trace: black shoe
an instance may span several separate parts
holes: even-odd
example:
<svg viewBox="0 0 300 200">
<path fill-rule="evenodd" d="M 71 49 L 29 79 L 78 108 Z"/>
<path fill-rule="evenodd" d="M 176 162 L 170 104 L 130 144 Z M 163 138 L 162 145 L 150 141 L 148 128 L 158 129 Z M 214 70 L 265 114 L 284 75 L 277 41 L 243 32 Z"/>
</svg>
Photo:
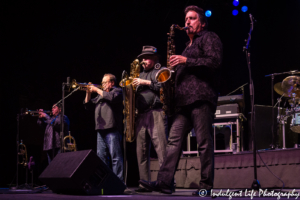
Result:
<svg viewBox="0 0 300 200">
<path fill-rule="evenodd" d="M 198 196 L 203 197 L 212 195 L 211 194 L 211 190 L 207 189 L 209 190 L 203 189 L 199 189 L 191 194 L 194 196 Z"/>
<path fill-rule="evenodd" d="M 160 181 L 149 182 L 144 180 L 140 180 L 139 183 L 144 187 L 151 191 L 156 191 L 161 192 L 167 194 L 172 194 L 172 188 L 167 186 L 167 185 L 164 184 Z"/>
<path fill-rule="evenodd" d="M 137 192 L 142 193 L 147 192 L 152 192 L 152 191 L 146 188 L 139 187 L 139 188 L 134 191 Z"/>
<path fill-rule="evenodd" d="M 134 191 L 128 188 L 128 187 L 124 190 L 123 194 L 126 195 L 130 195 L 134 194 Z"/>
</svg>

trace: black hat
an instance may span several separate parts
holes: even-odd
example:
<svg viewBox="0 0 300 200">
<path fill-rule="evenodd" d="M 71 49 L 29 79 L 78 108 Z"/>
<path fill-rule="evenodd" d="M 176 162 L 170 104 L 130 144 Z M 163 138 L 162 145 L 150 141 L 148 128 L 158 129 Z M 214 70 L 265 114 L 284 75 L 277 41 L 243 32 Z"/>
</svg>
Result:
<svg viewBox="0 0 300 200">
<path fill-rule="evenodd" d="M 138 56 L 139 60 L 140 59 L 145 55 L 153 55 L 158 57 L 157 50 L 157 48 L 153 46 L 143 46 L 142 53 L 139 55 Z"/>
</svg>

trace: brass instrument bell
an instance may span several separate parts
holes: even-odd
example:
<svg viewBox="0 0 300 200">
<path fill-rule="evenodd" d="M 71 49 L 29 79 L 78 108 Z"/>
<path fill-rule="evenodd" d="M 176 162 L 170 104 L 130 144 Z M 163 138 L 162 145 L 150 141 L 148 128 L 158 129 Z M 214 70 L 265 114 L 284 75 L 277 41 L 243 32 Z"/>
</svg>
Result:
<svg viewBox="0 0 300 200">
<path fill-rule="evenodd" d="M 69 130 L 69 135 L 64 137 L 63 142 L 64 148 L 63 146 L 63 151 L 66 152 L 77 151 L 76 142 L 74 138 L 75 137 L 72 137 L 70 132 Z M 68 140 L 70 141 L 67 141 Z"/>
<path fill-rule="evenodd" d="M 172 76 L 172 73 L 174 73 L 174 70 L 170 69 L 170 57 L 173 55 L 175 55 L 175 47 L 173 37 L 174 39 L 175 33 L 175 28 L 181 30 L 185 30 L 189 28 L 187 27 L 180 27 L 180 26 L 176 24 L 172 24 L 170 28 L 170 32 L 168 34 L 167 51 L 167 68 L 163 68 L 158 71 L 155 76 L 155 79 L 160 83 L 164 83 L 168 81 Z"/>
<path fill-rule="evenodd" d="M 129 78 L 128 75 L 123 79 L 120 81 L 119 86 L 121 87 L 125 87 L 132 84 L 132 83 L 134 79 L 134 78 L 138 78 L 139 76 L 140 70 L 140 66 L 145 63 L 144 61 L 140 62 L 138 61 L 140 60 L 136 59 L 131 63 L 130 76 Z M 133 86 L 133 90 L 134 90 L 137 88 Z"/>
<path fill-rule="evenodd" d="M 77 80 L 73 79 L 71 85 L 72 88 L 74 89 L 78 87 L 79 87 L 79 91 L 80 90 L 86 91 L 87 90 L 89 86 L 93 86 L 98 88 L 103 89 L 102 85 L 100 84 L 101 85 L 95 84 L 79 83 L 75 81 Z"/>
<path fill-rule="evenodd" d="M 23 165 L 25 167 L 26 167 L 28 163 L 27 150 L 25 144 L 23 144 L 23 140 L 21 140 L 20 144 L 18 146 L 19 150 L 18 155 L 18 164 Z"/>
</svg>

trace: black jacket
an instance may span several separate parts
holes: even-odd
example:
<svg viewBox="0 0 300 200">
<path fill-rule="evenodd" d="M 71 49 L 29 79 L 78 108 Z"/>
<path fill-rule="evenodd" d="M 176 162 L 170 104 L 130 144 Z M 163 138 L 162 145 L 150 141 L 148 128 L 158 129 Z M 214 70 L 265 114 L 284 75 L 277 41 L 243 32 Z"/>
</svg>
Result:
<svg viewBox="0 0 300 200">
<path fill-rule="evenodd" d="M 151 85 L 150 86 L 142 85 L 138 86 L 136 96 L 136 109 L 137 107 L 139 113 L 149 109 L 150 107 L 161 108 L 162 106 L 161 102 L 160 101 L 160 92 L 161 84 L 156 81 L 155 76 L 158 71 L 164 67 L 158 68 L 160 69 L 155 69 L 155 67 L 153 67 L 153 68 L 147 71 L 144 70 L 144 71 L 140 73 L 139 78 L 146 80 L 150 80 L 151 81 Z"/>
</svg>

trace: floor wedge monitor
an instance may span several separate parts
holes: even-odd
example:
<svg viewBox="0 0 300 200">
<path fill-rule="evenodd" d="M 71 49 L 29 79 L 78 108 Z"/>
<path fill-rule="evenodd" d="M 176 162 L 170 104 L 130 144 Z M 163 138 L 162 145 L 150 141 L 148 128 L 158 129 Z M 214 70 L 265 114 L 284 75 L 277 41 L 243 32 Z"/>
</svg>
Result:
<svg viewBox="0 0 300 200">
<path fill-rule="evenodd" d="M 79 151 L 63 153 L 58 154 L 49 165 L 42 173 L 39 178 L 42 182 L 48 186 L 52 191 L 56 193 L 69 194 L 89 194 L 93 195 L 122 194 L 126 187 L 122 181 L 113 173 L 109 167 L 105 165 L 97 155 L 91 150 L 82 150 L 84 151 Z"/>
</svg>

